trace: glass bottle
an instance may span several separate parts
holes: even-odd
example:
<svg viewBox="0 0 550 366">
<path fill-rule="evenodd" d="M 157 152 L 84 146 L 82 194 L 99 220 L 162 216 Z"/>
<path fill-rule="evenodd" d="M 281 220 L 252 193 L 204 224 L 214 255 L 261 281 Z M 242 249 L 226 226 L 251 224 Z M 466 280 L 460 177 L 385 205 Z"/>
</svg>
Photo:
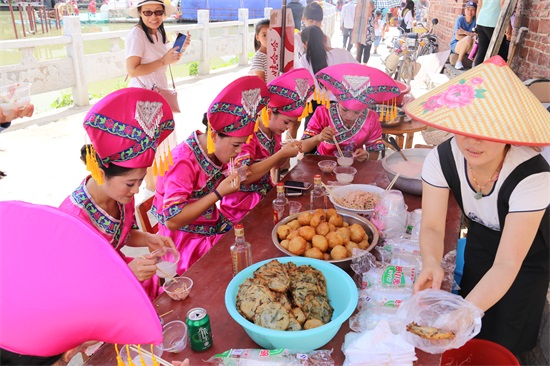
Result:
<svg viewBox="0 0 550 366">
<path fill-rule="evenodd" d="M 231 257 L 232 257 L 233 275 L 234 276 L 245 268 L 252 264 L 252 257 L 251 244 L 245 240 L 244 233 L 244 228 L 243 224 L 238 224 L 234 226 L 235 238 L 235 243 L 230 247 Z"/>
<path fill-rule="evenodd" d="M 289 201 L 285 195 L 284 183 L 280 181 L 277 185 L 277 198 L 273 202 L 273 219 L 275 225 L 289 215 Z"/>
<path fill-rule="evenodd" d="M 314 184 L 310 194 L 310 210 L 323 209 L 327 209 L 327 196 L 322 185 L 321 176 L 318 174 L 314 176 Z"/>
</svg>

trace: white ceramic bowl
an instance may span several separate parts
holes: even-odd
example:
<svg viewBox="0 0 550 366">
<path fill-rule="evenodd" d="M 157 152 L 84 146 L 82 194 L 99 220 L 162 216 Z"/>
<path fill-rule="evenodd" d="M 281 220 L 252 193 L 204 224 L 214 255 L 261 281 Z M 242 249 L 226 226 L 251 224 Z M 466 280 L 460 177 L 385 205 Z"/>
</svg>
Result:
<svg viewBox="0 0 550 366">
<path fill-rule="evenodd" d="M 340 199 L 346 197 L 350 193 L 356 191 L 361 191 L 375 193 L 380 195 L 385 190 L 381 188 L 374 185 L 362 184 L 351 184 L 340 187 L 336 187 L 331 190 L 333 195 L 337 195 Z M 369 210 L 355 209 L 343 206 L 339 204 L 337 200 L 332 195 L 328 195 L 330 200 L 338 211 L 347 213 L 356 214 L 370 218 L 373 212 L 374 208 Z"/>
<path fill-rule="evenodd" d="M 349 184 L 353 182 L 355 174 L 357 173 L 357 169 L 353 167 L 349 166 L 339 166 L 335 168 L 334 169 L 334 173 L 336 176 L 337 181 L 343 184 Z"/>
</svg>

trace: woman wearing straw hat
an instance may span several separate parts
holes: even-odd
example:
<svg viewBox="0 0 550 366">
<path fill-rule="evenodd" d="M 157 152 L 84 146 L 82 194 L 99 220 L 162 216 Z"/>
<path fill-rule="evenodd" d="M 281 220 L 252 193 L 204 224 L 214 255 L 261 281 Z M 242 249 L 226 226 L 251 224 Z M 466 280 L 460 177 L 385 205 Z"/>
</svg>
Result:
<svg viewBox="0 0 550 366">
<path fill-rule="evenodd" d="M 167 37 L 163 22 L 166 17 L 175 13 L 176 9 L 172 5 L 161 0 L 140 0 L 135 7 L 130 8 L 127 12 L 130 17 L 139 18 L 139 23 L 130 30 L 125 40 L 126 65 L 127 73 L 131 77 L 129 87 L 143 87 L 149 89 L 156 87 L 167 89 L 168 85 L 166 74 L 167 66 L 178 62 L 181 58 L 183 53 L 190 43 L 191 37 L 189 33 L 181 50 L 169 47 Z"/>
<path fill-rule="evenodd" d="M 123 246 L 147 247 L 152 251 L 166 247 L 174 247 L 172 240 L 168 237 L 142 232 L 137 227 L 134 215 L 135 211 L 134 195 L 138 192 L 146 171 L 153 163 L 157 147 L 170 133 L 174 128 L 174 122 L 171 110 L 164 98 L 154 91 L 137 88 L 125 88 L 109 94 L 92 107 L 85 118 L 84 125 L 92 144 L 83 146 L 81 153 L 87 168 L 91 173 L 61 205 L 59 208 L 81 218 L 106 239 L 126 261 L 131 270 L 142 283 L 150 298 L 154 300 L 158 291 L 158 278 L 154 276 L 156 272 L 156 264 L 153 258 L 128 258 L 120 251 Z"/>
<path fill-rule="evenodd" d="M 170 236 L 181 255 L 177 270 L 178 275 L 182 273 L 200 258 L 232 227 L 231 223 L 219 210 L 215 204 L 225 196 L 239 190 L 240 182 L 239 175 L 229 163 L 241 152 L 242 146 L 253 132 L 258 113 L 267 103 L 267 88 L 263 80 L 257 76 L 244 76 L 232 82 L 220 92 L 210 106 L 207 113 L 207 133 L 196 131 L 172 150 L 173 165 L 158 179 L 152 211 L 159 221 L 159 233 Z M 229 175 L 224 179 L 224 171 Z"/>
<path fill-rule="evenodd" d="M 269 98 L 269 104 L 257 121 L 257 130 L 252 135 L 250 141 L 243 145 L 242 151 L 236 159 L 237 166 L 250 166 L 250 174 L 241 186 L 239 191 L 231 194 L 223 198 L 220 208 L 223 214 L 233 223 L 237 223 L 271 190 L 274 185 L 269 173 L 270 169 L 274 167 L 279 167 L 291 157 L 295 157 L 301 150 L 301 141 L 293 141 L 281 146 L 281 135 L 302 116 L 308 99 L 313 92 L 313 77 L 305 68 L 298 68 L 285 73 L 275 79 L 268 84 Z"/>
<path fill-rule="evenodd" d="M 420 237 L 423 268 L 415 284 L 415 291 L 431 288 L 440 289 L 444 272 L 441 265 L 448 198 L 451 192 L 470 222 L 464 256 L 464 267 L 459 294 L 485 312 L 479 337 L 501 344 L 516 354 L 535 347 L 549 283 L 549 234 L 550 172 L 549 165 L 537 151 L 537 147 L 550 144 L 550 115 L 498 55 L 408 104 L 405 109 L 409 115 L 429 125 L 454 133 L 455 137 L 433 149 L 424 162 L 423 173 L 422 223 Z M 457 316 L 452 322 L 470 320 Z"/>
<path fill-rule="evenodd" d="M 316 78 L 319 83 L 336 97 L 337 103 L 331 103 L 324 89 L 314 94 L 319 104 L 324 104 L 327 108 L 318 107 L 311 118 L 302 137 L 302 149 L 305 153 L 317 148 L 317 154 L 333 156 L 336 150 L 335 139 L 343 150 L 352 151 L 356 160 L 361 161 L 369 159 L 375 160 L 378 156 L 378 152 L 385 148 L 381 141 L 382 131 L 378 114 L 367 107 L 374 103 L 379 103 L 394 98 L 399 94 L 399 90 L 393 79 L 382 71 L 365 65 L 348 63 L 335 65 L 324 68 L 316 74 Z"/>
</svg>

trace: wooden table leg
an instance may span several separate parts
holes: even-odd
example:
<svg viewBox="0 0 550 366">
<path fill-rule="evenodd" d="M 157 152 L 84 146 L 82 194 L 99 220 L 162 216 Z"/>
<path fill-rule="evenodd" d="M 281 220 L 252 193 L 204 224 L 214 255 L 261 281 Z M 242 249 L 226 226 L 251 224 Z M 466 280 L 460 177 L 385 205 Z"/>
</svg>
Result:
<svg viewBox="0 0 550 366">
<path fill-rule="evenodd" d="M 403 149 L 404 147 L 404 135 L 402 134 L 398 134 L 400 135 L 394 135 L 396 136 L 396 140 L 400 148 Z"/>
<path fill-rule="evenodd" d="M 408 149 L 412 148 L 413 141 L 414 135 L 414 133 L 408 133 L 404 136 L 406 136 L 405 144 L 405 148 Z"/>
</svg>

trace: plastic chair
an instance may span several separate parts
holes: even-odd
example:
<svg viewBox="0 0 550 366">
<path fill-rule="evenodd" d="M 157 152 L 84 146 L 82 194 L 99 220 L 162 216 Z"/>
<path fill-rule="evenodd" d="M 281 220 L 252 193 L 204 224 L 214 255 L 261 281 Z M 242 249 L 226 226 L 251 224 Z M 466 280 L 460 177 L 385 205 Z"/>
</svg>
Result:
<svg viewBox="0 0 550 366">
<path fill-rule="evenodd" d="M 456 267 L 454 273 L 454 278 L 457 284 L 459 285 L 463 274 L 464 260 L 464 254 L 466 243 L 466 238 L 462 238 L 458 240 L 457 247 L 456 252 L 457 250 L 456 257 Z"/>
<path fill-rule="evenodd" d="M 140 224 L 141 229 L 146 232 L 154 234 L 158 232 L 158 223 L 154 217 L 150 212 L 153 202 L 154 196 L 150 197 L 141 203 L 136 207 L 137 218 Z M 156 221 L 153 224 L 152 220 Z"/>
</svg>

